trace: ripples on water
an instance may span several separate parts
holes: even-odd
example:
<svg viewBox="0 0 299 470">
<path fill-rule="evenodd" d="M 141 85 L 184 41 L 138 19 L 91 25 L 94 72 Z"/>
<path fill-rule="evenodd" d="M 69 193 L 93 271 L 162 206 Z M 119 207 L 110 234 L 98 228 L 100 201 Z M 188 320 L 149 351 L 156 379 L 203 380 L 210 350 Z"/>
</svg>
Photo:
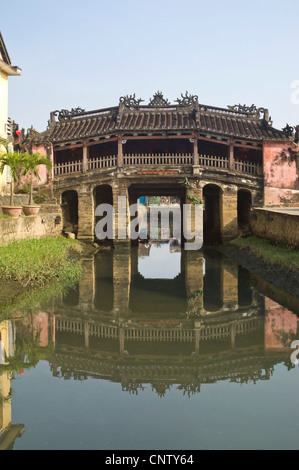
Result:
<svg viewBox="0 0 299 470">
<path fill-rule="evenodd" d="M 231 260 L 212 250 L 201 252 L 184 252 L 175 240 L 171 242 L 105 251 L 83 261 L 84 274 L 80 285 L 66 293 L 61 294 L 37 309 L 26 306 L 13 311 L 0 325 L 0 449 L 136 449 L 259 449 L 298 448 L 298 367 L 290 361 L 292 340 L 298 339 L 298 301 L 282 291 L 254 276 Z"/>
</svg>

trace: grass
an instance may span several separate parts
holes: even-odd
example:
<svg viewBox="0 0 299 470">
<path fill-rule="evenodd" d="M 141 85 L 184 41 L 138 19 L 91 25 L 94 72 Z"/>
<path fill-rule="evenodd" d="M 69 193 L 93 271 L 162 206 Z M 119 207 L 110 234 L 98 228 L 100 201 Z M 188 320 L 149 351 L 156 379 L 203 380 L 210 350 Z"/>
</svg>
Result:
<svg viewBox="0 0 299 470">
<path fill-rule="evenodd" d="M 11 280 L 19 282 L 24 287 L 42 287 L 53 281 L 74 282 L 78 282 L 81 274 L 81 269 L 78 255 L 82 250 L 81 246 L 76 240 L 60 238 L 43 238 L 41 239 L 34 239 L 15 242 L 0 248 L 0 280 Z"/>
<path fill-rule="evenodd" d="M 283 268 L 291 269 L 297 271 L 299 270 L 299 251 L 281 246 L 275 245 L 270 241 L 253 236 L 246 238 L 239 238 L 232 241 L 229 243 L 232 245 L 242 249 L 246 249 L 255 256 L 262 259 L 267 263 L 277 265 Z"/>
<path fill-rule="evenodd" d="M 0 219 L 11 219 L 11 216 L 4 214 L 0 214 Z"/>
</svg>

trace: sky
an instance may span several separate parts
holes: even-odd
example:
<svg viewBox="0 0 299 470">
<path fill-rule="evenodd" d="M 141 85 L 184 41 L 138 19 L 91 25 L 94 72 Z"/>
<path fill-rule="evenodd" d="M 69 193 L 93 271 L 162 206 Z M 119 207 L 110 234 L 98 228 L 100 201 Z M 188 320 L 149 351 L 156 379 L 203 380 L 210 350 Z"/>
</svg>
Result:
<svg viewBox="0 0 299 470">
<path fill-rule="evenodd" d="M 281 129 L 287 123 L 293 126 L 299 124 L 299 0 L 208 0 L 42 0 L 15 0 L 11 2 L 1 0 L 0 26 L 12 63 L 22 69 L 22 77 L 9 77 L 9 116 L 26 130 L 32 126 L 41 132 L 46 129 L 51 111 L 80 107 L 86 110 L 94 110 L 118 105 L 120 96 L 135 94 L 147 104 L 159 89 L 171 103 L 187 91 L 199 97 L 199 103 L 221 107 L 238 104 L 268 108 L 275 128 Z"/>
</svg>

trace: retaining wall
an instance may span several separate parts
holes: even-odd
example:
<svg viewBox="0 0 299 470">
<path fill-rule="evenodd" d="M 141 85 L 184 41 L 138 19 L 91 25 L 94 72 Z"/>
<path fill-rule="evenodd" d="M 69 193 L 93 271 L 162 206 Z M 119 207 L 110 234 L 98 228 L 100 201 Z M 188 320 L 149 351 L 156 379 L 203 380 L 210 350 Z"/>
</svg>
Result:
<svg viewBox="0 0 299 470">
<path fill-rule="evenodd" d="M 0 219 L 0 247 L 14 241 L 36 238 L 61 236 L 62 231 L 62 213 L 59 205 L 43 205 L 40 212 L 37 216 L 21 216 L 17 218 Z"/>
<path fill-rule="evenodd" d="M 292 248 L 299 249 L 299 214 L 290 214 L 279 212 L 275 212 L 274 210 L 260 209 L 254 209 L 251 213 L 250 224 L 253 235 L 270 240 L 276 243 Z"/>
</svg>

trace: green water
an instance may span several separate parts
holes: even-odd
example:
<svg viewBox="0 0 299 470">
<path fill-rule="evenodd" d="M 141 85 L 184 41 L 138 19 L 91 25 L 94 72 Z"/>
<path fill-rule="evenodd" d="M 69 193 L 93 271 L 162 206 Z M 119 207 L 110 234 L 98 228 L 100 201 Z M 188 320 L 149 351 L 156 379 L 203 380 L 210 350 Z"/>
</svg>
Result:
<svg viewBox="0 0 299 470">
<path fill-rule="evenodd" d="M 179 245 L 166 243 L 104 252 L 83 260 L 83 279 L 77 287 L 52 299 L 37 309 L 27 307 L 1 323 L 2 357 L 0 352 L 0 448 L 19 450 L 92 449 L 103 450 L 298 449 L 299 368 L 291 362 L 291 341 L 299 339 L 298 323 L 299 304 L 297 300 L 252 275 L 234 262 L 211 250 L 202 253 L 181 251 Z"/>
</svg>

